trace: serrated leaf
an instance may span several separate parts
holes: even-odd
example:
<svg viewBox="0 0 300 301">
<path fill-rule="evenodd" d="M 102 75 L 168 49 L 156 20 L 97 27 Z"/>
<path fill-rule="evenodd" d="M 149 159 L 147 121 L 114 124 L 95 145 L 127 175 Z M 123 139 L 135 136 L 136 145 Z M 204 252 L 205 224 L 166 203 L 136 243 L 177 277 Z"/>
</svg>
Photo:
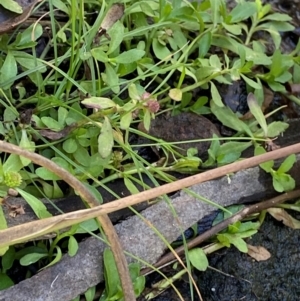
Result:
<svg viewBox="0 0 300 301">
<path fill-rule="evenodd" d="M 110 120 L 106 117 L 105 117 L 102 125 L 101 132 L 98 138 L 98 151 L 103 159 L 104 158 L 108 157 L 111 154 L 114 143 L 113 132 L 112 127 L 110 123 Z"/>
<path fill-rule="evenodd" d="M 191 263 L 194 267 L 200 271 L 205 271 L 209 265 L 207 257 L 204 251 L 200 248 L 195 248 L 193 249 L 188 251 L 188 257 Z"/>
</svg>

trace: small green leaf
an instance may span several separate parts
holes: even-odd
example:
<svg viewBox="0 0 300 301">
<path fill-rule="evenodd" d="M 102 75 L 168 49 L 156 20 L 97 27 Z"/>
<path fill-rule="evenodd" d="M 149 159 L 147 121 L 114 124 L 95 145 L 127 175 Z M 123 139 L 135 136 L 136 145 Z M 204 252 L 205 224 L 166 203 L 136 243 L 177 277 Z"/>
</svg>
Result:
<svg viewBox="0 0 300 301">
<path fill-rule="evenodd" d="M 237 131 L 243 132 L 247 133 L 250 137 L 254 137 L 248 125 L 238 118 L 232 110 L 225 106 L 221 107 L 217 106 L 212 100 L 211 104 L 211 108 L 212 112 L 218 119 L 222 124 L 231 128 Z"/>
<path fill-rule="evenodd" d="M 77 234 L 86 233 L 95 231 L 99 229 L 99 226 L 96 220 L 95 219 L 91 219 L 86 221 L 85 221 L 79 224 L 79 226 L 77 230 L 76 231 Z"/>
<path fill-rule="evenodd" d="M 42 179 L 47 181 L 48 180 L 60 180 L 60 179 L 57 175 L 43 167 L 40 167 L 35 170 L 36 175 Z"/>
<path fill-rule="evenodd" d="M 34 25 L 33 24 L 31 25 L 27 28 L 21 33 L 21 38 L 18 42 L 17 46 L 18 49 L 22 49 L 21 45 L 22 46 L 24 45 L 26 47 L 28 43 L 35 41 L 39 38 L 40 38 L 43 33 L 43 29 L 41 25 L 41 24 L 38 23 Z"/>
<path fill-rule="evenodd" d="M 105 81 L 106 83 L 111 89 L 114 93 L 118 94 L 120 90 L 119 83 L 119 78 L 115 70 L 109 63 L 105 63 Z"/>
<path fill-rule="evenodd" d="M 10 265 L 11 260 L 9 256 L 11 255 L 10 249 L 15 249 L 12 247 L 5 246 L 0 248 L 0 256 L 4 256 L 2 258 L 2 270 L 4 271 L 11 267 L 7 267 Z M 7 228 L 7 224 L 5 216 L 1 205 L 0 207 L 0 230 L 3 230 Z"/>
<path fill-rule="evenodd" d="M 145 111 L 143 119 L 144 128 L 148 131 L 149 131 L 151 123 L 151 114 L 149 110 L 148 110 L 146 111 Z"/>
<path fill-rule="evenodd" d="M 24 149 L 31 152 L 34 152 L 35 148 L 35 143 L 29 140 L 27 135 L 27 131 L 24 128 L 21 130 L 22 134 L 21 139 L 19 146 Z M 31 160 L 24 157 L 20 156 L 20 159 L 24 167 L 30 164 L 31 162 Z"/>
<path fill-rule="evenodd" d="M 205 252 L 200 248 L 195 248 L 193 249 L 188 251 L 188 257 L 194 267 L 200 271 L 205 271 L 207 268 L 209 264 Z"/>
<path fill-rule="evenodd" d="M 238 142 L 230 141 L 232 142 L 227 142 L 222 144 L 219 149 L 216 155 L 232 153 L 241 153 L 242 152 L 252 145 L 252 142 Z"/>
<path fill-rule="evenodd" d="M 255 89 L 261 89 L 261 85 L 256 82 L 253 80 L 249 78 L 242 74 L 240 74 L 241 76 L 249 86 Z"/>
<path fill-rule="evenodd" d="M 140 98 L 137 88 L 135 84 L 130 84 L 128 88 L 129 97 L 134 100 L 138 100 Z M 126 111 L 127 111 L 129 110 L 123 109 Z M 134 105 L 135 107 L 135 104 L 131 104 Z M 132 108 L 128 109 L 131 110 L 131 109 Z M 124 106 L 122 107 L 124 108 Z"/>
<path fill-rule="evenodd" d="M 261 21 L 270 20 L 285 22 L 288 22 L 292 20 L 292 19 L 289 15 L 281 13 L 273 13 L 271 14 L 270 14 L 263 18 Z"/>
<path fill-rule="evenodd" d="M 106 248 L 104 251 L 103 255 L 105 272 L 104 274 L 105 278 L 105 283 L 108 297 L 110 297 L 114 296 L 119 293 L 118 292 L 118 288 L 120 287 L 120 280 L 119 276 L 115 262 L 112 252 L 110 249 Z"/>
<path fill-rule="evenodd" d="M 170 89 L 169 93 L 169 97 L 174 100 L 177 101 L 181 101 L 182 99 L 182 93 L 181 89 L 175 88 L 171 89 Z"/>
<path fill-rule="evenodd" d="M 81 103 L 90 108 L 102 109 L 106 109 L 111 108 L 116 106 L 115 102 L 110 99 L 111 98 L 99 97 L 92 97 L 84 99 Z"/>
<path fill-rule="evenodd" d="M 159 42 L 157 38 L 154 38 L 152 44 L 153 50 L 156 57 L 161 60 L 165 60 L 171 58 L 171 53 L 168 49 L 168 48 L 163 45 Z"/>
<path fill-rule="evenodd" d="M 41 269 L 42 270 L 46 269 L 46 268 L 51 266 L 55 264 L 61 260 L 62 256 L 62 252 L 60 248 L 61 247 L 56 246 L 55 248 L 57 252 L 55 255 L 54 261 L 53 259 L 47 266 L 46 266 Z"/>
<path fill-rule="evenodd" d="M 227 31 L 235 35 L 240 35 L 242 32 L 242 27 L 239 25 L 233 24 L 235 25 L 230 25 L 223 22 L 222 25 Z"/>
<path fill-rule="evenodd" d="M 132 121 L 132 114 L 133 113 L 129 112 L 125 114 L 121 117 L 120 124 L 120 128 L 124 130 L 128 129 L 129 128 Z"/>
<path fill-rule="evenodd" d="M 117 21 L 109 30 L 110 41 L 109 48 L 107 52 L 107 54 L 111 54 L 112 53 L 119 47 L 123 40 L 124 34 L 124 25 L 119 21 Z"/>
<path fill-rule="evenodd" d="M 211 55 L 209 58 L 209 60 L 210 66 L 214 67 L 216 71 L 221 71 L 222 69 L 222 64 L 218 56 L 216 55 Z"/>
<path fill-rule="evenodd" d="M 68 246 L 68 253 L 70 257 L 71 257 L 75 256 L 78 250 L 78 244 L 77 240 L 73 237 L 75 236 L 71 236 L 69 237 Z"/>
<path fill-rule="evenodd" d="M 281 192 L 285 191 L 285 192 L 293 190 L 295 187 L 295 180 L 289 175 L 284 173 L 278 174 L 280 173 L 276 172 L 273 175 L 273 185 L 275 189 L 277 192 Z"/>
<path fill-rule="evenodd" d="M 222 101 L 221 97 L 214 83 L 212 82 L 210 82 L 211 88 L 212 101 L 219 107 L 224 107 L 224 105 Z"/>
<path fill-rule="evenodd" d="M 99 61 L 105 63 L 109 61 L 108 55 L 103 51 L 101 47 L 97 47 L 99 48 L 95 48 L 91 50 L 91 53 L 94 58 Z"/>
<path fill-rule="evenodd" d="M 59 131 L 63 129 L 63 126 L 56 121 L 56 120 L 52 118 L 47 116 L 43 116 L 42 118 L 41 116 L 41 121 L 44 123 L 47 128 L 53 131 Z"/>
<path fill-rule="evenodd" d="M 274 161 L 272 160 L 265 162 L 260 164 L 259 166 L 264 170 L 267 172 L 271 172 L 272 169 L 274 165 Z M 260 146 L 256 146 L 255 149 L 254 154 L 255 156 L 260 155 L 266 153 L 266 151 L 263 147 L 259 145 Z"/>
<path fill-rule="evenodd" d="M 230 22 L 233 23 L 237 23 L 247 19 L 257 13 L 257 8 L 255 3 L 251 2 L 244 2 L 235 6 L 230 13 L 231 18 Z"/>
<path fill-rule="evenodd" d="M 26 201 L 32 209 L 38 218 L 42 219 L 45 218 L 53 216 L 49 213 L 46 206 L 38 199 L 34 196 L 26 192 L 19 188 L 15 188 L 18 192 Z"/>
<path fill-rule="evenodd" d="M 96 290 L 96 286 L 92 286 L 94 287 L 90 287 L 84 294 L 86 301 L 91 301 L 95 300 L 94 296 L 95 297 Z"/>
<path fill-rule="evenodd" d="M 23 164 L 21 160 L 20 161 L 20 156 L 19 156 L 12 154 L 8 156 L 8 158 L 3 164 L 3 170 L 5 170 L 5 172 L 12 171 L 17 172 L 21 169 L 23 168 Z"/>
<path fill-rule="evenodd" d="M 204 58 L 211 46 L 212 37 L 212 33 L 209 31 L 208 30 L 198 41 L 199 47 L 199 58 Z"/>
<path fill-rule="evenodd" d="M 59 124 L 64 125 L 65 125 L 65 121 L 68 115 L 68 110 L 65 108 L 61 106 L 58 109 L 58 120 Z"/>
<path fill-rule="evenodd" d="M 259 105 L 253 93 L 249 93 L 247 99 L 247 101 L 250 111 L 255 118 L 257 122 L 258 122 L 262 129 L 265 137 L 268 137 L 268 129 L 265 117 L 260 106 Z"/>
<path fill-rule="evenodd" d="M 14 283 L 9 276 L 6 275 L 8 274 L 2 273 L 0 271 L 0 291 L 8 288 L 14 285 Z"/>
<path fill-rule="evenodd" d="M 20 264 L 23 266 L 28 266 L 38 261 L 43 258 L 47 257 L 48 255 L 48 253 L 46 252 L 42 253 L 32 253 L 24 255 L 20 260 Z"/>
<path fill-rule="evenodd" d="M 2 271 L 5 272 L 10 269 L 13 265 L 15 258 L 16 260 L 16 255 L 15 248 L 12 246 L 10 246 L 5 254 L 1 254 L 2 258 L 1 262 L 2 264 Z M 0 209 L 1 211 L 2 209 L 2 208 Z M 4 229 L 3 227 L 2 229 Z"/>
<path fill-rule="evenodd" d="M 135 62 L 139 60 L 145 55 L 145 51 L 144 50 L 132 49 L 124 52 L 123 52 L 118 56 L 113 59 L 116 63 L 129 64 Z"/>
<path fill-rule="evenodd" d="M 66 140 L 65 140 L 62 145 L 63 149 L 68 153 L 71 154 L 75 152 L 76 152 L 78 146 L 76 140 L 74 138 L 70 138 Z"/>
<path fill-rule="evenodd" d="M 231 243 L 241 252 L 246 253 L 248 252 L 248 248 L 246 243 L 243 239 L 239 237 L 235 237 L 235 238 L 231 240 Z"/>
<path fill-rule="evenodd" d="M 284 122 L 279 121 L 275 121 L 268 125 L 267 133 L 269 138 L 273 138 L 277 137 L 285 131 L 289 126 L 289 124 Z"/>
<path fill-rule="evenodd" d="M 8 81 L 10 81 L 10 83 L 2 87 L 4 89 L 8 89 L 14 83 L 14 79 L 16 76 L 18 71 L 17 70 L 17 64 L 14 56 L 11 51 L 8 51 L 4 62 L 0 70 L 0 84 L 2 84 Z"/>
<path fill-rule="evenodd" d="M 111 154 L 114 143 L 113 132 L 110 122 L 110 120 L 106 117 L 105 117 L 102 125 L 101 132 L 98 138 L 98 151 L 103 159 L 107 157 Z"/>
<path fill-rule="evenodd" d="M 82 145 L 77 145 L 77 149 L 76 150 L 73 154 L 74 157 L 77 162 L 82 165 L 88 167 L 92 164 L 91 157 L 87 148 L 80 146 Z"/>
<path fill-rule="evenodd" d="M 127 189 L 128 189 L 131 194 L 131 195 L 136 194 L 140 192 L 134 184 L 128 177 L 124 177 L 124 183 Z"/>
<path fill-rule="evenodd" d="M 38 67 L 38 72 L 40 73 L 33 73 L 32 75 L 41 73 L 46 72 L 47 69 L 44 64 L 40 61 L 38 61 L 33 57 L 26 53 L 22 52 L 19 52 L 15 54 L 15 58 L 18 64 L 19 64 L 24 68 L 22 69 L 30 70 L 35 68 Z"/>
<path fill-rule="evenodd" d="M 277 171 L 279 174 L 288 172 L 293 166 L 296 161 L 296 155 L 294 154 L 292 154 L 288 156 L 281 164 L 278 170 Z"/>
<path fill-rule="evenodd" d="M 23 11 L 22 7 L 16 2 L 18 1 L 10 0 L 1 0 L 1 5 L 8 10 L 16 13 L 21 14 Z"/>
</svg>

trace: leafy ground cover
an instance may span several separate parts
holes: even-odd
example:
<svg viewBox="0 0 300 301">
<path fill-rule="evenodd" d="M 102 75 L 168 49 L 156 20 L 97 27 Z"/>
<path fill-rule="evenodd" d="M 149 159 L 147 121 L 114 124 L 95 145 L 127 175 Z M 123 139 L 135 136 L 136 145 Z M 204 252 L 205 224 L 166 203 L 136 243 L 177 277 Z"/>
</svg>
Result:
<svg viewBox="0 0 300 301">
<path fill-rule="evenodd" d="M 137 184 L 144 185 L 140 174 L 145 174 L 158 186 L 158 180 L 169 182 L 175 180 L 172 172 L 197 173 L 202 168 L 212 168 L 240 160 L 243 151 L 254 146 L 254 155 L 265 153 L 265 146 L 273 150 L 277 145 L 271 140 L 282 133 L 289 125 L 283 121 L 268 121 L 275 111 L 269 111 L 266 101 L 266 88 L 282 95 L 299 105 L 299 99 L 289 92 L 299 84 L 299 44 L 289 53 L 283 52 L 281 45 L 282 33 L 294 30 L 290 16 L 272 10 L 271 6 L 260 1 L 238 1 L 233 9 L 229 10 L 225 0 L 195 2 L 181 1 L 126 1 L 122 3 L 67 0 L 57 0 L 40 2 L 35 10 L 45 12 L 25 30 L 3 33 L 0 37 L 0 109 L 3 117 L 0 126 L 1 139 L 25 149 L 37 153 L 59 165 L 83 183 L 101 202 L 101 196 L 95 188 L 121 178 L 132 194 L 137 192 Z M 0 194 L 4 201 L 10 194 L 19 194 L 30 204 L 39 218 L 49 217 L 50 213 L 37 198 L 44 197 L 51 199 L 63 197 L 74 192 L 56 174 L 26 158 L 11 154 L 2 154 L 0 169 Z M 151 136 L 151 122 L 161 114 L 177 115 L 183 111 L 210 117 L 233 131 L 233 136 L 222 140 L 217 136 L 211 137 L 211 144 L 206 157 L 197 157 L 198 148 L 189 148 L 185 154 L 177 150 L 181 144 L 176 144 Z M 12 284 L 7 274 L 15 259 L 25 266 L 37 261 L 39 267 L 55 263 L 61 258 L 63 246 L 73 256 L 79 246 L 74 235 L 79 226 L 74 226 L 71 231 L 58 235 L 56 239 L 21 250 L 3 248 L 2 273 L 4 288 Z M 219 89 L 220 85 L 229 85 L 242 80 L 246 86 L 247 103 L 250 113 L 242 114 L 234 111 L 224 104 Z M 277 170 L 271 161 L 260 166 L 273 176 L 274 189 L 280 192 L 294 189 L 294 180 L 287 174 L 295 161 L 295 155 L 290 155 Z M 144 146 L 158 148 L 158 158 L 155 162 L 146 160 L 139 151 L 142 145 L 132 144 L 132 137 L 142 137 L 151 141 Z M 234 244 L 243 252 L 246 247 L 242 237 L 232 242 L 230 234 L 219 234 L 219 241 L 226 246 Z M 7 0 L 0 4 L 13 12 L 21 13 L 21 9 L 13 0 Z M 136 293 L 140 294 L 144 283 L 138 275 L 138 268 L 133 265 L 132 272 L 137 282 Z M 108 300 L 121 293 L 108 286 L 102 300 Z M 200 250 L 190 253 L 190 261 L 197 267 L 193 257 L 204 256 Z M 114 275 L 115 267 L 111 263 L 107 266 L 107 274 Z M 245 230 L 250 236 L 256 231 L 255 224 Z M 5 218 L 1 215 L 1 228 L 6 229 Z M 111 262 L 111 254 L 107 253 L 105 259 Z M 230 229 L 235 233 L 241 229 Z M 68 246 L 59 245 L 61 241 Z"/>
</svg>

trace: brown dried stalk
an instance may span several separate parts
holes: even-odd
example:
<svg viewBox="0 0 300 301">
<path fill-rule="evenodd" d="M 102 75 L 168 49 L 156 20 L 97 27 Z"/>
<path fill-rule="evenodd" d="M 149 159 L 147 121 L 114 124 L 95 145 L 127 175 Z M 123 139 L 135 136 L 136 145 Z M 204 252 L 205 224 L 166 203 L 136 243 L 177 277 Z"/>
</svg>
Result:
<svg viewBox="0 0 300 301">
<path fill-rule="evenodd" d="M 9 153 L 18 155 L 29 159 L 33 162 L 48 169 L 57 175 L 68 184 L 88 203 L 90 207 L 95 207 L 99 205 L 98 201 L 88 190 L 82 183 L 67 171 L 50 160 L 38 154 L 27 151 L 15 145 L 0 140 L 0 150 Z M 114 256 L 121 282 L 125 300 L 128 301 L 136 300 L 125 256 L 117 234 L 107 214 L 100 213 L 95 216 L 101 225 L 109 243 Z M 30 231 L 30 227 L 27 227 L 27 232 Z M 5 235 L 6 240 L 11 238 Z M 73 220 L 73 224 L 77 222 Z M 26 237 L 25 233 L 22 234 Z"/>
</svg>

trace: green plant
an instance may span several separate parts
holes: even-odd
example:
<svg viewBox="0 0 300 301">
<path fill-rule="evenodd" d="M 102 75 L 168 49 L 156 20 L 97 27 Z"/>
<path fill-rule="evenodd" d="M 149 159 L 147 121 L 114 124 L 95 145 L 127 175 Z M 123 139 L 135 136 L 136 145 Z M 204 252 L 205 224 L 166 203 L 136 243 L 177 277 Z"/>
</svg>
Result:
<svg viewBox="0 0 300 301">
<path fill-rule="evenodd" d="M 101 297 L 99 301 L 123 300 L 123 294 L 118 275 L 117 270 L 113 256 L 109 249 L 105 249 L 103 254 L 104 262 L 104 273 L 106 288 Z M 136 263 L 129 264 L 129 269 L 134 288 L 135 293 L 136 297 L 140 296 L 140 295 L 144 289 L 145 285 L 145 277 L 139 275 L 140 271 L 140 264 Z"/>
<path fill-rule="evenodd" d="M 49 40 L 41 52 L 37 51 L 37 42 L 43 35 L 43 28 L 38 21 L 24 30 L 0 36 L 0 110 L 3 116 L 0 128 L 2 139 L 42 155 L 56 163 L 83 182 L 94 193 L 97 186 L 105 184 L 118 178 L 123 178 L 126 186 L 133 193 L 137 192 L 136 184 L 143 184 L 141 173 L 146 173 L 157 186 L 155 177 L 168 182 L 175 179 L 169 172 L 195 173 L 199 171 L 199 165 L 206 168 L 230 163 L 239 159 L 243 151 L 255 144 L 255 154 L 263 152 L 262 144 L 281 134 L 289 126 L 284 122 L 272 122 L 268 124 L 261 108 L 264 96 L 263 88 L 266 84 L 274 91 L 287 95 L 285 84 L 299 81 L 300 42 L 292 53 L 285 54 L 280 51 L 281 32 L 292 30 L 291 19 L 288 15 L 272 12 L 271 6 L 260 1 L 239 1 L 233 10 L 227 11 L 225 0 L 207 0 L 191 3 L 187 1 L 126 1 L 124 14 L 118 11 L 119 17 L 108 25 L 107 21 L 113 5 L 105 2 L 65 0 L 48 1 L 51 32 Z M 184 111 L 192 111 L 198 114 L 212 114 L 224 125 L 234 130 L 236 134 L 221 145 L 219 137 L 213 137 L 207 161 L 203 162 L 196 155 L 195 149 L 190 149 L 185 157 L 180 155 L 173 146 L 137 130 L 137 124 L 142 121 L 146 129 L 151 128 L 151 121 L 160 111 L 170 111 L 174 114 Z M 7 197 L 9 188 L 13 188 L 26 199 L 40 219 L 50 214 L 38 199 L 42 196 L 50 198 L 62 197 L 65 193 L 60 185 L 60 178 L 52 172 L 25 159 L 11 156 L 1 156 L 0 177 L 0 197 Z M 242 79 L 247 87 L 249 109 L 252 115 L 249 120 L 241 120 L 239 115 L 224 105 L 218 89 L 219 84 L 229 84 Z M 80 229 L 75 227 L 64 234 L 60 234 L 40 253 L 32 249 L 26 254 L 28 262 L 44 258 L 44 265 L 52 264 L 61 257 L 60 240 L 67 237 L 70 255 L 75 253 L 77 246 L 75 235 Z M 164 160 L 151 164 L 139 155 L 135 146 L 130 143 L 131 135 L 139 135 L 153 140 L 152 146 L 160 146 L 167 158 L 172 157 L 175 161 Z M 293 189 L 294 181 L 287 173 L 295 160 L 291 155 L 276 171 L 271 161 L 260 166 L 272 175 L 274 186 L 277 191 Z M 251 232 L 242 232 L 242 224 L 232 226 L 231 232 L 218 236 L 224 245 L 234 244 L 244 251 L 243 237 Z M 270 35 L 269 43 L 275 50 L 270 54 L 263 39 L 257 40 L 255 35 L 263 31 Z M 65 23 L 58 23 L 54 12 L 58 9 L 68 17 Z M 7 0 L 0 4 L 16 12 L 15 2 Z M 114 298 L 123 293 L 107 288 L 107 297 Z M 94 11 L 100 11 L 93 23 L 87 15 Z M 199 88 L 206 93 L 195 98 L 192 91 Z M 97 41 L 98 29 L 108 31 Z M 5 228 L 5 219 L 2 215 L 0 228 Z M 107 282 L 114 276 L 108 271 Z M 4 276 L 7 269 L 1 268 Z M 97 229 L 94 223 L 90 229 Z M 97 194 L 99 202 L 103 199 Z"/>
</svg>

